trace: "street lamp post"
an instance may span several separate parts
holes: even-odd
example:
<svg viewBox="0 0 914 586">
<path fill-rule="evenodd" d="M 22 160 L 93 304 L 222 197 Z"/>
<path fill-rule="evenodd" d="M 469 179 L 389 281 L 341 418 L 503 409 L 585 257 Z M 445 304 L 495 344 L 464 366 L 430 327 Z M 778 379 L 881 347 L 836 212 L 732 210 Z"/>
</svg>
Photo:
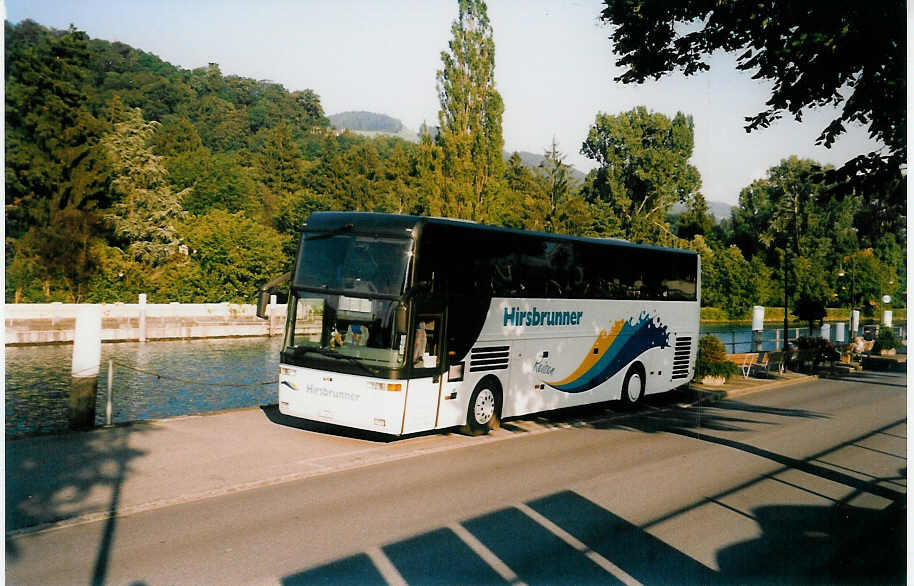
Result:
<svg viewBox="0 0 914 586">
<path fill-rule="evenodd" d="M 784 330 L 784 350 L 787 351 L 789 338 L 788 331 L 789 322 L 788 313 L 788 307 L 789 303 L 788 294 L 788 262 L 787 258 L 788 254 L 788 248 L 785 244 L 784 251 L 784 260 L 783 264 L 784 278 L 784 320 L 783 324 Z"/>
<path fill-rule="evenodd" d="M 858 326 L 857 322 L 854 318 L 855 304 L 855 288 L 856 258 L 852 255 L 844 257 L 843 261 L 847 262 L 849 260 L 853 262 L 848 264 L 850 274 L 851 284 L 850 309 L 850 329 L 852 330 L 849 337 L 852 341 L 856 336 L 857 334 L 856 327 Z M 838 274 L 839 277 L 845 277 L 845 272 L 842 267 Z"/>
</svg>

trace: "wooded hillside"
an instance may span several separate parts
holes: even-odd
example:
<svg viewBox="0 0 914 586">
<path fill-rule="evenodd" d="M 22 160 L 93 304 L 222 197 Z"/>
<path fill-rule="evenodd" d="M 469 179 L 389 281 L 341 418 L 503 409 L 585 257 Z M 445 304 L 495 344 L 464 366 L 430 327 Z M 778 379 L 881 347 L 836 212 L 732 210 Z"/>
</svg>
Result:
<svg viewBox="0 0 914 586">
<path fill-rule="evenodd" d="M 92 39 L 79 30 L 56 31 L 27 20 L 17 25 L 6 24 L 6 302 L 131 302 L 144 291 L 152 302 L 252 302 L 259 285 L 287 269 L 296 248 L 297 229 L 310 212 L 321 210 L 375 211 L 423 215 L 462 215 L 464 207 L 490 224 L 694 248 L 703 254 L 703 303 L 725 309 L 730 316 L 743 317 L 753 304 L 783 304 L 783 250 L 790 250 L 791 306 L 811 298 L 823 304 L 873 308 L 884 292 L 905 303 L 905 217 L 887 216 L 864 206 L 861 198 L 823 199 L 823 168 L 815 162 L 788 157 L 743 191 L 731 217 L 714 226 L 700 190 L 701 178 L 690 162 L 694 141 L 693 118 L 682 112 L 671 118 L 641 107 L 619 114 L 596 113 L 593 127 L 577 148 L 600 165 L 578 182 L 556 143 L 544 149 L 542 162 L 531 169 L 517 152 L 506 160 L 489 156 L 483 207 L 467 207 L 454 183 L 475 169 L 451 158 L 463 139 L 451 129 L 415 143 L 393 137 L 370 138 L 332 130 L 316 90 L 291 90 L 273 82 L 223 75 L 216 63 L 186 71 L 124 44 Z M 500 154 L 500 123 L 492 125 L 491 150 Z M 675 203 L 685 206 L 682 215 L 669 215 Z"/>
</svg>

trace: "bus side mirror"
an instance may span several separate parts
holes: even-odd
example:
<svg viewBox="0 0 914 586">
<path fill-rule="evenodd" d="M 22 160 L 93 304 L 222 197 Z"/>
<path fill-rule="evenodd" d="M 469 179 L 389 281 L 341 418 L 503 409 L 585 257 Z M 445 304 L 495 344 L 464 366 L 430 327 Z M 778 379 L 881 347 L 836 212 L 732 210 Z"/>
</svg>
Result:
<svg viewBox="0 0 914 586">
<path fill-rule="evenodd" d="M 258 318 L 264 319 L 268 318 L 267 312 L 271 295 L 270 291 L 261 291 L 258 299 L 257 306 L 256 314 Z"/>
<path fill-rule="evenodd" d="M 405 334 L 408 332 L 407 323 L 407 307 L 403 304 L 399 304 L 396 310 L 396 314 L 395 319 L 396 323 L 395 326 L 398 334 Z"/>
<path fill-rule="evenodd" d="M 275 294 L 276 290 L 290 280 L 292 273 L 284 273 L 261 286 L 257 304 L 257 309 L 256 313 L 257 317 L 264 319 L 268 319 L 267 310 L 269 305 L 271 294 Z"/>
</svg>

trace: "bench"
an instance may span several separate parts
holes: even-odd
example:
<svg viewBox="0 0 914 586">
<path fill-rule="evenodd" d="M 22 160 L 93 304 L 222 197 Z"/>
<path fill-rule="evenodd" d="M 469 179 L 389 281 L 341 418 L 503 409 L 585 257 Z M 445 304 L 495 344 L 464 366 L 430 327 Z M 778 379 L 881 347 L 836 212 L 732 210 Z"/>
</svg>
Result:
<svg viewBox="0 0 914 586">
<path fill-rule="evenodd" d="M 784 374 L 786 367 L 786 357 L 784 351 L 777 351 L 768 353 L 769 361 L 768 371 L 774 370 L 779 374 Z"/>
<path fill-rule="evenodd" d="M 739 366 L 742 374 L 744 378 L 748 379 L 753 372 L 763 372 L 767 375 L 769 367 L 770 358 L 768 352 L 753 352 L 749 353 L 743 353 L 727 354 L 727 360 Z M 779 368 L 783 368 L 783 356 Z"/>
</svg>

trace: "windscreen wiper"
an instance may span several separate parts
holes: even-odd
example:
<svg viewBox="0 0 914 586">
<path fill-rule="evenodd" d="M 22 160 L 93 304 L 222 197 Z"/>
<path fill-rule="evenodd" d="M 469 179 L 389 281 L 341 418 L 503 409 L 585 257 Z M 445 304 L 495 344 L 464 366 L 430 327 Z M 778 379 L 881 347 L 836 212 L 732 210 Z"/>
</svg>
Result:
<svg viewBox="0 0 914 586">
<path fill-rule="evenodd" d="M 341 360 L 345 360 L 359 367 L 370 375 L 373 376 L 378 376 L 377 372 L 369 367 L 353 356 L 346 355 L 326 348 L 304 347 L 294 347 L 293 352 L 297 354 L 316 353 L 324 356 Z"/>
</svg>

